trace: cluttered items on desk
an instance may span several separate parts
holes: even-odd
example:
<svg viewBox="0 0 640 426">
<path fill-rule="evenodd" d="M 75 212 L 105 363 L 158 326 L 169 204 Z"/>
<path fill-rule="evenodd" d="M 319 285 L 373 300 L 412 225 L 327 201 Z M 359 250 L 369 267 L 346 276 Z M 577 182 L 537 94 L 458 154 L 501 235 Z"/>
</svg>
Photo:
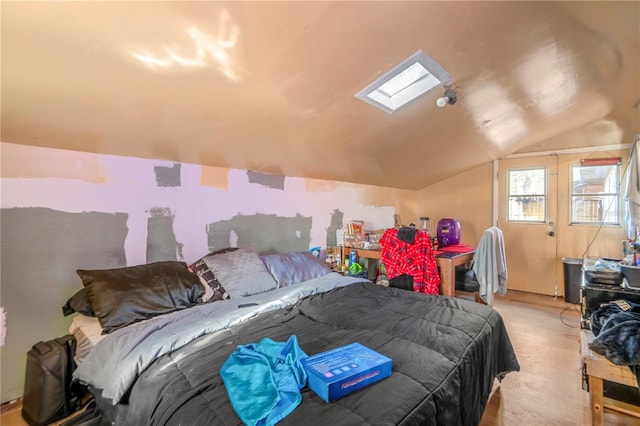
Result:
<svg viewBox="0 0 640 426">
<path fill-rule="evenodd" d="M 358 220 L 353 220 L 336 230 L 336 245 L 340 247 L 348 247 L 352 248 L 376 250 L 380 249 L 379 239 L 382 238 L 385 230 L 369 231 L 364 231 L 364 221 Z M 438 221 L 435 233 L 430 228 L 430 217 L 420 217 L 420 229 L 426 232 L 430 235 L 433 244 L 440 247 L 455 246 L 459 245 L 461 240 L 461 233 L 462 229 L 459 221 L 453 218 L 443 218 Z M 409 227 L 417 227 L 412 222 Z M 403 226 L 396 226 L 397 229 Z"/>
<path fill-rule="evenodd" d="M 600 257 L 588 257 L 583 260 L 582 267 L 584 275 L 584 279 L 586 283 L 613 285 L 620 285 L 623 281 L 623 276 L 620 267 L 620 259 L 616 259 Z"/>
<path fill-rule="evenodd" d="M 583 280 L 580 291 L 581 303 L 581 328 L 590 329 L 591 315 L 603 305 L 617 299 L 624 299 L 636 303 L 640 303 L 640 267 L 629 264 L 627 259 L 623 260 L 603 257 L 589 257 L 582 259 L 576 259 L 582 266 L 582 272 Z"/>
<path fill-rule="evenodd" d="M 589 257 L 582 259 L 576 259 L 582 266 L 583 283 L 580 290 L 581 304 L 581 328 L 591 329 L 591 316 L 602 306 L 614 300 L 623 299 L 636 303 L 640 303 L 640 267 L 629 264 L 629 259 L 618 259 L 602 257 Z"/>
<path fill-rule="evenodd" d="M 593 284 L 628 287 L 634 289 L 640 289 L 640 266 L 632 264 L 625 260 L 601 257 L 588 257 L 583 260 L 582 267 L 585 285 Z"/>
<path fill-rule="evenodd" d="M 381 380 L 391 375 L 392 360 L 389 358 L 358 343 L 348 345 L 310 356 L 301 361 L 307 373 L 309 387 L 326 402 L 332 402 L 357 390 Z"/>
<path fill-rule="evenodd" d="M 336 231 L 336 246 L 368 250 L 379 250 L 380 248 L 379 240 L 383 236 L 385 229 L 369 230 L 365 230 L 365 222 L 361 220 L 351 220 L 345 225 L 341 225 Z"/>
<path fill-rule="evenodd" d="M 358 262 L 358 257 L 356 249 L 341 246 L 339 247 L 327 247 L 326 251 L 325 262 L 326 266 L 330 268 L 332 271 L 356 277 L 367 278 L 368 271 L 362 264 Z"/>
<path fill-rule="evenodd" d="M 636 240 L 623 240 L 623 258 L 619 265 L 620 271 L 624 279 L 624 281 L 622 285 L 633 289 L 640 289 L 640 241 Z"/>
<path fill-rule="evenodd" d="M 358 262 L 358 255 L 356 250 L 366 250 L 375 251 L 380 249 L 379 239 L 380 239 L 384 231 L 365 231 L 364 226 L 365 222 L 361 220 L 352 220 L 345 225 L 341 225 L 336 231 L 336 246 L 328 246 L 326 252 L 325 263 L 331 270 L 352 276 L 367 278 L 368 274 L 367 266 L 369 266 L 368 262 L 364 264 Z"/>
</svg>

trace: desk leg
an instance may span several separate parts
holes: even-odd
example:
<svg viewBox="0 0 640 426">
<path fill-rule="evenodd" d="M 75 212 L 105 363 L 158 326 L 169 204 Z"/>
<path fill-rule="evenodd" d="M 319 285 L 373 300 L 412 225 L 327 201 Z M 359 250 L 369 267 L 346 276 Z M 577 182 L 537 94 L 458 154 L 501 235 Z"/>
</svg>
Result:
<svg viewBox="0 0 640 426">
<path fill-rule="evenodd" d="M 440 276 L 441 282 L 440 284 L 441 294 L 445 296 L 454 296 L 454 290 L 455 284 L 453 281 L 455 278 L 454 266 L 450 260 L 448 260 L 441 263 L 440 272 Z"/>
<path fill-rule="evenodd" d="M 440 293 L 445 296 L 455 297 L 455 270 L 456 266 L 461 265 L 473 260 L 475 251 L 472 252 L 465 253 L 451 257 L 436 257 L 436 262 L 439 268 L 441 281 L 440 289 Z"/>
<path fill-rule="evenodd" d="M 371 258 L 367 258 L 367 270 L 368 276 L 367 278 L 373 282 L 375 282 L 377 278 L 378 274 L 378 260 Z"/>
<path fill-rule="evenodd" d="M 592 426 L 602 426 L 604 422 L 603 379 L 593 376 L 589 376 L 589 390 L 591 406 L 592 420 Z"/>
</svg>

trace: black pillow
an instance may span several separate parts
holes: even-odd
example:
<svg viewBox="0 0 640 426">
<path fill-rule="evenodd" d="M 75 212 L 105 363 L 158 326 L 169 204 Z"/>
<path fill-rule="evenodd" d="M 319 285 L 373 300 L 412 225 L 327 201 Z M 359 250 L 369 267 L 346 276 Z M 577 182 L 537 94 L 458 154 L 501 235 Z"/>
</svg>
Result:
<svg viewBox="0 0 640 426">
<path fill-rule="evenodd" d="M 104 270 L 77 270 L 88 295 L 92 307 L 103 328 L 102 334 L 107 334 L 127 325 L 159 315 L 190 307 L 196 304 L 204 293 L 204 289 L 198 277 L 190 271 L 185 262 L 165 261 L 130 267 Z"/>
<path fill-rule="evenodd" d="M 63 315 L 66 316 L 70 315 L 76 312 L 89 316 L 93 317 L 95 316 L 92 305 L 89 300 L 87 292 L 85 288 L 83 288 L 75 293 L 71 298 L 69 298 L 64 306 L 62 306 Z"/>
</svg>

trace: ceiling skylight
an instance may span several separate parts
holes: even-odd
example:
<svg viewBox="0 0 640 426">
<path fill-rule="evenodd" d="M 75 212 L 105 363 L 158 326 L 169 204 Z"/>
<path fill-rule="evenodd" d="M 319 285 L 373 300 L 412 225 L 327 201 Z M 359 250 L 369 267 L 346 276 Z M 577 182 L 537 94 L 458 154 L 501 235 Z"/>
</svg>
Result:
<svg viewBox="0 0 640 426">
<path fill-rule="evenodd" d="M 361 91 L 354 96 L 389 113 L 393 113 L 403 106 L 438 86 L 446 86 L 452 84 L 452 79 L 444 69 L 422 51 L 418 51 Z"/>
</svg>

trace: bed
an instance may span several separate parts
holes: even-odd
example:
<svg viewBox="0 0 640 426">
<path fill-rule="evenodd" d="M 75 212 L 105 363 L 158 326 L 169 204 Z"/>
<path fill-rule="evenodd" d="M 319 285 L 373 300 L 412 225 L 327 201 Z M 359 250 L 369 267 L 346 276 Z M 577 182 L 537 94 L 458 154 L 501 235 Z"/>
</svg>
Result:
<svg viewBox="0 0 640 426">
<path fill-rule="evenodd" d="M 266 269 L 274 280 L 265 291 L 239 296 L 237 283 L 229 282 L 224 269 L 208 262 L 218 282 L 236 296 L 206 303 L 196 303 L 188 307 L 126 324 L 102 335 L 83 356 L 74 374 L 75 379 L 88 386 L 95 398 L 103 424 L 130 425 L 236 425 L 242 423 L 229 401 L 227 391 L 219 373 L 222 365 L 238 347 L 268 338 L 281 343 L 296 335 L 301 349 L 309 355 L 357 342 L 390 357 L 393 363 L 391 376 L 331 403 L 324 402 L 306 386 L 301 390 L 302 402 L 278 424 L 343 425 L 352 424 L 399 425 L 471 425 L 479 423 L 495 379 L 502 380 L 508 372 L 519 371 L 519 365 L 501 316 L 491 307 L 465 300 L 424 294 L 376 285 L 366 280 L 319 269 L 310 274 L 300 273 L 300 267 L 278 259 L 277 265 L 265 261 Z M 235 259 L 226 272 L 233 275 L 239 273 L 238 263 L 247 259 Z M 84 287 L 92 297 L 92 284 L 83 278 Z M 226 252 L 223 256 L 240 257 Z"/>
</svg>

